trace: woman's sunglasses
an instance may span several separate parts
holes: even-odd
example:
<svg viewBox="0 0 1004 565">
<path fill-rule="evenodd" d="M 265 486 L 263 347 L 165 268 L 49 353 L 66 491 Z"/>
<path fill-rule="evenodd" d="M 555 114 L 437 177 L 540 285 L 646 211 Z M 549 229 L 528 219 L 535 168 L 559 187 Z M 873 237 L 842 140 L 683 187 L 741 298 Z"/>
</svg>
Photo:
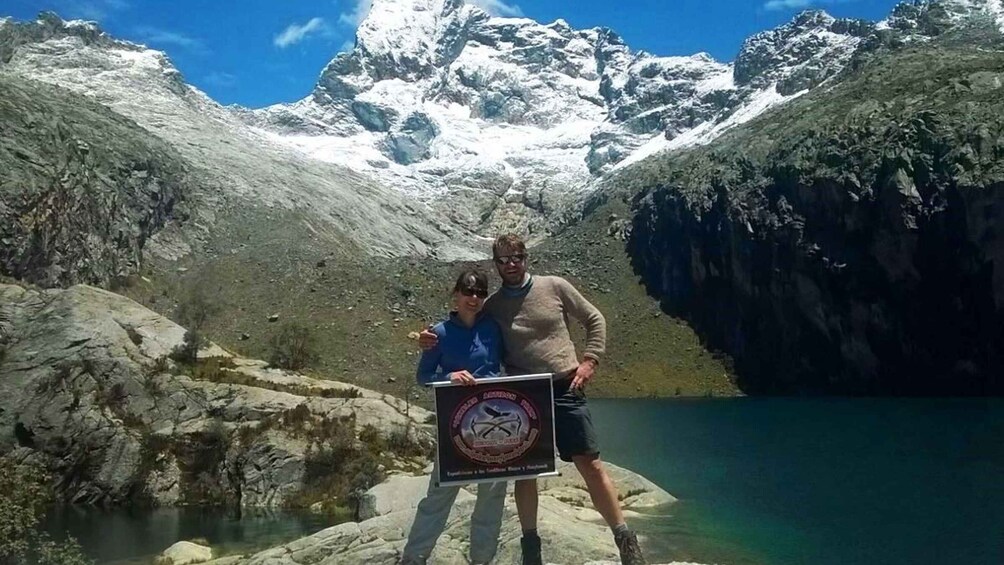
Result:
<svg viewBox="0 0 1004 565">
<path fill-rule="evenodd" d="M 460 290 L 461 295 L 469 297 L 474 296 L 480 298 L 486 298 L 488 295 L 488 291 L 484 289 L 474 288 L 464 288 Z"/>
</svg>

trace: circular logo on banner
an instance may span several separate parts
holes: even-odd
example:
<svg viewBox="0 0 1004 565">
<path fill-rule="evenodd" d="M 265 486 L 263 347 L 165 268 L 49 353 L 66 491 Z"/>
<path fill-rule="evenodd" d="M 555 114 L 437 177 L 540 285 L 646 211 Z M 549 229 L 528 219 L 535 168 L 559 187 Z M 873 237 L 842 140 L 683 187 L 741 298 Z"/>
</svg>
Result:
<svg viewBox="0 0 1004 565">
<path fill-rule="evenodd" d="M 531 399 L 517 392 L 506 389 L 488 389 L 470 397 L 460 404 L 451 417 L 450 430 L 454 445 L 465 457 L 477 463 L 489 465 L 501 465 L 517 459 L 534 446 L 540 434 L 540 423 L 538 410 Z"/>
</svg>

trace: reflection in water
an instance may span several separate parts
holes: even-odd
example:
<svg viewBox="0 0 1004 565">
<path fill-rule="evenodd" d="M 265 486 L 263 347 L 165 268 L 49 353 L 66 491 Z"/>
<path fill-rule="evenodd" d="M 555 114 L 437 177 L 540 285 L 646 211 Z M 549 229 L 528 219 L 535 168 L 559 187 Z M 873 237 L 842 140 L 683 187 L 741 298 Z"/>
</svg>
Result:
<svg viewBox="0 0 1004 565">
<path fill-rule="evenodd" d="M 202 538 L 212 545 L 216 554 L 240 553 L 263 549 L 314 533 L 334 524 L 336 520 L 328 515 L 300 512 L 257 509 L 244 509 L 239 512 L 231 509 L 209 508 L 160 508 L 154 509 L 124 508 L 106 509 L 76 506 L 65 506 L 50 509 L 42 525 L 56 540 L 71 535 L 79 541 L 87 554 L 101 564 L 127 565 L 135 563 L 149 563 L 149 559 L 177 541 Z"/>
</svg>

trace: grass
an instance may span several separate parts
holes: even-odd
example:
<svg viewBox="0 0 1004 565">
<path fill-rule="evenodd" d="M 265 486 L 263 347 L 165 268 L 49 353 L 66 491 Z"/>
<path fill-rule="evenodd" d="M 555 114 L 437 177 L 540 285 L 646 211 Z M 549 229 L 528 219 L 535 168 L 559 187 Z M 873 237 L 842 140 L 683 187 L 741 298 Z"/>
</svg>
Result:
<svg viewBox="0 0 1004 565">
<path fill-rule="evenodd" d="M 256 387 L 274 391 L 292 394 L 299 396 L 329 398 L 361 398 L 361 392 L 355 388 L 340 389 L 334 388 L 321 388 L 298 384 L 281 383 L 260 379 L 246 373 L 235 370 L 235 365 L 228 359 L 209 358 L 197 360 L 196 364 L 187 368 L 192 377 L 199 380 L 205 380 L 217 383 Z"/>
<path fill-rule="evenodd" d="M 218 313 L 207 317 L 202 333 L 223 347 L 242 355 L 268 360 L 275 338 L 286 324 L 295 323 L 310 331 L 316 356 L 307 370 L 313 374 L 402 397 L 406 396 L 418 359 L 418 348 L 408 334 L 444 318 L 449 308 L 449 289 L 458 270 L 472 263 L 448 263 L 410 258 L 394 259 L 367 257 L 348 247 L 327 246 L 295 230 L 271 230 L 269 226 L 303 221 L 294 213 L 277 218 L 274 213 L 267 219 L 255 216 L 219 223 L 248 231 L 219 234 L 212 247 L 227 251 L 199 257 L 199 262 L 181 263 L 187 270 L 179 273 L 177 264 L 150 265 L 144 273 L 147 278 L 123 290 L 126 295 L 170 317 L 192 284 L 202 284 L 216 303 Z M 592 395 L 622 397 L 734 395 L 739 393 L 728 375 L 728 363 L 707 351 L 686 323 L 663 314 L 633 273 L 622 241 L 606 235 L 606 219 L 615 202 L 531 252 L 533 273 L 566 275 L 602 311 L 608 322 L 608 352 L 591 389 Z M 416 390 L 418 404 L 429 406 L 431 397 Z M 475 264 L 489 271 L 488 261 Z M 277 322 L 268 322 L 272 314 L 280 315 Z"/>
</svg>

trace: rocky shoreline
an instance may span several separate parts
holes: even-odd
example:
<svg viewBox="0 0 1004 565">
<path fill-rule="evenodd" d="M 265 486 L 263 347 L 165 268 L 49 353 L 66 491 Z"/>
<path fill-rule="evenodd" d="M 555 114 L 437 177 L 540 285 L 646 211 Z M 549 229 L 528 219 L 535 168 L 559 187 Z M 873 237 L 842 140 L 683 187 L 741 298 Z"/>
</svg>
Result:
<svg viewBox="0 0 1004 565">
<path fill-rule="evenodd" d="M 418 503 L 424 494 L 428 483 L 428 474 L 393 476 L 369 490 L 363 498 L 359 522 L 351 522 L 331 527 L 314 534 L 252 555 L 227 557 L 208 562 L 216 565 L 288 565 L 358 563 L 393 565 L 397 563 Z M 562 476 L 540 481 L 540 532 L 546 541 L 545 560 L 555 564 L 617 563 L 617 551 L 607 527 L 598 513 L 592 509 L 584 483 L 571 465 L 559 465 Z M 469 517 L 475 501 L 474 487 L 461 492 L 429 563 L 467 564 Z M 630 515 L 674 503 L 675 498 L 648 480 L 625 469 L 610 465 L 610 471 L 625 497 L 621 503 Z M 507 500 L 497 563 L 519 563 L 519 525 L 512 496 Z"/>
</svg>

